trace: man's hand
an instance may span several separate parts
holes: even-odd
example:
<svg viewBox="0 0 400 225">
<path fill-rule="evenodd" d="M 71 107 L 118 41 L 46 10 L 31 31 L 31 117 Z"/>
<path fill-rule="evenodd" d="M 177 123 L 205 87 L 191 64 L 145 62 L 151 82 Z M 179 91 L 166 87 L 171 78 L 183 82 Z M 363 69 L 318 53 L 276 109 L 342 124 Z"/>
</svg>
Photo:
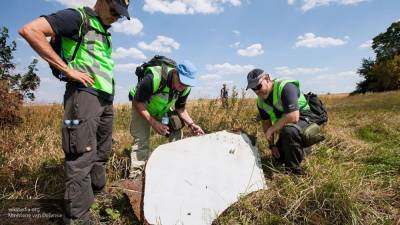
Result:
<svg viewBox="0 0 400 225">
<path fill-rule="evenodd" d="M 274 145 L 271 149 L 273 157 L 277 159 L 280 158 L 280 154 L 278 148 L 275 146 Z"/>
<path fill-rule="evenodd" d="M 94 84 L 94 80 L 93 79 L 89 74 L 80 72 L 76 70 L 69 68 L 65 71 L 65 75 L 69 78 L 73 80 L 79 81 L 80 82 L 87 87 L 90 86 L 91 86 Z"/>
<path fill-rule="evenodd" d="M 163 124 L 158 121 L 154 120 L 154 121 L 151 125 L 154 130 L 159 134 L 164 136 L 170 134 L 169 129 L 169 127 Z"/>
<path fill-rule="evenodd" d="M 269 143 L 273 142 L 274 141 L 273 138 L 274 136 L 273 135 L 275 132 L 273 128 L 273 126 L 269 127 L 267 131 L 265 133 L 266 138 Z"/>
<path fill-rule="evenodd" d="M 198 135 L 196 136 L 203 135 L 205 134 L 201 127 L 194 123 L 193 123 L 190 125 L 189 126 L 191 129 L 193 134 Z"/>
</svg>

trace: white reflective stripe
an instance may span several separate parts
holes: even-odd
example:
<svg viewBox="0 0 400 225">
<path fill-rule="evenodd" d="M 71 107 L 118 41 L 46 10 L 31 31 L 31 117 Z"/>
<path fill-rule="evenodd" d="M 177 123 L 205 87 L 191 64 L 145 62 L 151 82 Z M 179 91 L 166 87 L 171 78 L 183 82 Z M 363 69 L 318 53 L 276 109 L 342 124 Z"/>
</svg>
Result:
<svg viewBox="0 0 400 225">
<path fill-rule="evenodd" d="M 167 94 L 160 93 L 154 96 L 157 96 L 163 99 L 164 100 L 168 101 L 169 96 L 167 95 L 169 94 Z"/>
<path fill-rule="evenodd" d="M 88 54 L 92 57 L 93 61 L 93 65 L 89 67 L 90 66 L 87 66 L 77 65 L 79 69 L 85 69 L 85 71 L 91 72 L 102 77 L 103 78 L 108 82 L 113 85 L 113 80 L 111 76 L 105 72 L 100 70 L 100 66 L 97 60 L 96 61 L 95 48 L 95 41 L 100 39 L 103 43 L 104 38 L 107 38 L 103 35 L 99 34 L 92 30 L 85 35 L 87 39 L 86 43 L 87 45 L 87 50 Z"/>
</svg>

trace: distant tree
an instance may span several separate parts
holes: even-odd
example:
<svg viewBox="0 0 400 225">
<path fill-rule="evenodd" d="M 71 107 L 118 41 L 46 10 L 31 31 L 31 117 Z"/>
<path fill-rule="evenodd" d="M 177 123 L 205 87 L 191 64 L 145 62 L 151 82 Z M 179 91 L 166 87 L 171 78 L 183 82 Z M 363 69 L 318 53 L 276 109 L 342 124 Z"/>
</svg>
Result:
<svg viewBox="0 0 400 225">
<path fill-rule="evenodd" d="M 373 42 L 372 47 L 374 51 L 376 54 L 376 59 L 378 62 L 384 60 L 390 59 L 391 58 L 395 55 L 400 53 L 400 20 L 399 22 L 395 22 L 391 24 L 391 25 L 386 31 L 386 32 L 380 34 L 374 38 L 373 37 Z"/>
<path fill-rule="evenodd" d="M 358 83 L 356 89 L 353 93 L 378 92 L 400 89 L 400 22 L 394 22 L 386 31 L 373 38 L 372 48 L 376 54 L 376 59 L 363 59 L 362 64 L 358 71 L 359 75 L 365 79 Z"/>
<path fill-rule="evenodd" d="M 360 76 L 364 77 L 364 80 L 358 83 L 356 88 L 355 93 L 364 93 L 368 91 L 373 89 L 373 87 L 372 87 L 377 81 L 372 72 L 375 62 L 373 59 L 364 59 L 363 58 L 361 67 L 358 70 L 358 74 L 359 72 Z"/>
<path fill-rule="evenodd" d="M 34 91 L 40 86 L 40 77 L 36 74 L 37 70 L 36 66 L 38 61 L 35 58 L 28 67 L 28 71 L 23 74 L 15 72 L 16 66 L 12 61 L 13 59 L 13 53 L 16 49 L 17 46 L 15 41 L 11 41 L 11 45 L 7 43 L 9 36 L 7 27 L 3 27 L 0 34 L 0 106 L 0 125 L 11 125 L 22 121 L 21 115 L 20 111 L 24 100 L 33 101 L 35 98 Z"/>
<path fill-rule="evenodd" d="M 396 90 L 400 89 L 400 54 L 397 54 L 386 60 L 383 60 L 375 64 L 372 74 L 376 76 L 376 80 L 377 87 L 375 91 L 381 92 L 382 91 L 387 91 Z"/>
</svg>

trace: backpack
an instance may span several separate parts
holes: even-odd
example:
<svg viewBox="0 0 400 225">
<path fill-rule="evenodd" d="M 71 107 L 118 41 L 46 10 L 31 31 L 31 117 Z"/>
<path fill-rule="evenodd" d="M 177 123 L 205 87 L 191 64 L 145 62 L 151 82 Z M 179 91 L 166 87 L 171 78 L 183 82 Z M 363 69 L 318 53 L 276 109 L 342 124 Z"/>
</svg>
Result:
<svg viewBox="0 0 400 225">
<path fill-rule="evenodd" d="M 166 77 L 167 66 L 168 67 L 173 67 L 175 68 L 177 64 L 176 63 L 175 61 L 171 59 L 164 56 L 159 55 L 155 55 L 150 61 L 144 63 L 136 68 L 135 74 L 138 78 L 138 83 L 143 79 L 146 74 L 144 74 L 146 69 L 149 67 L 160 66 L 162 67 L 162 71 L 161 73 L 162 77 Z"/>
<path fill-rule="evenodd" d="M 80 34 L 78 38 L 77 44 L 74 50 L 71 60 L 72 61 L 74 60 L 83 40 L 84 37 L 87 33 L 89 31 L 90 25 L 89 19 L 87 17 L 85 12 L 82 12 L 78 9 L 77 9 L 81 17 L 82 22 L 80 26 Z M 64 53 L 62 49 L 61 36 L 52 36 L 49 43 L 53 49 L 67 65 L 68 63 L 65 57 L 64 58 Z M 62 73 L 63 72 L 59 70 L 50 64 L 49 65 L 51 70 L 54 77 L 55 77 L 61 81 L 66 82 L 68 81 L 68 77 Z"/>
<path fill-rule="evenodd" d="M 144 78 L 146 69 L 149 67 L 157 66 L 161 66 L 161 81 L 158 90 L 153 93 L 155 94 L 159 94 L 164 88 L 167 84 L 167 71 L 168 67 L 174 67 L 174 69 L 177 65 L 175 61 L 171 59 L 161 55 L 155 55 L 152 59 L 147 62 L 145 62 L 141 65 L 137 67 L 136 66 L 135 75 L 137 76 L 138 80 L 137 85 L 138 85 L 140 81 Z M 130 92 L 128 95 L 130 102 L 133 98 L 133 97 Z"/>
<path fill-rule="evenodd" d="M 319 125 L 326 123 L 328 120 L 328 113 L 326 107 L 322 102 L 319 97 L 315 94 L 311 92 L 304 94 L 304 95 L 310 107 L 311 112 L 315 115 L 310 115 L 311 119 L 310 117 L 311 120 Z"/>
</svg>

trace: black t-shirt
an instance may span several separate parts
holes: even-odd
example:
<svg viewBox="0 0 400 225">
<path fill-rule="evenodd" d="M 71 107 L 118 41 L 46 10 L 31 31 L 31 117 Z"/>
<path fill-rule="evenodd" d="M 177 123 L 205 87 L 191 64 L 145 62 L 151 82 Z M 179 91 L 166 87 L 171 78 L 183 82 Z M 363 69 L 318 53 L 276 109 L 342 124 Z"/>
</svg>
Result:
<svg viewBox="0 0 400 225">
<path fill-rule="evenodd" d="M 287 83 L 283 88 L 281 98 L 283 108 L 284 112 L 283 113 L 280 111 L 274 108 L 274 112 L 277 117 L 279 118 L 284 114 L 282 113 L 287 114 L 294 111 L 299 110 L 298 99 L 300 96 L 300 91 L 297 87 L 297 86 L 292 83 Z M 262 120 L 269 120 L 270 118 L 269 114 L 264 110 L 259 107 L 258 106 L 258 110 Z M 266 100 L 264 100 L 268 105 L 272 106 L 273 98 L 273 94 L 271 93 Z"/>
<path fill-rule="evenodd" d="M 70 38 L 75 41 L 78 41 L 79 37 L 79 30 L 82 23 L 82 19 L 80 13 L 76 9 L 68 8 L 49 15 L 42 15 L 48 22 L 56 35 L 56 39 L 60 39 L 61 37 L 65 37 Z M 77 84 L 79 90 L 85 91 L 100 97 L 105 100 L 109 102 L 113 101 L 114 96 L 104 92 L 96 90 L 91 87 L 85 87 L 82 83 Z M 91 16 L 97 16 L 96 12 L 88 7 L 84 7 L 86 13 Z M 111 27 L 102 24 L 106 30 Z"/>
<path fill-rule="evenodd" d="M 148 102 L 151 98 L 153 95 L 153 74 L 149 73 L 150 74 L 145 75 L 141 81 L 138 84 L 136 88 L 136 92 L 134 97 L 133 97 L 136 101 L 141 102 Z M 176 102 L 175 103 L 175 108 L 178 109 L 184 108 L 186 104 L 187 99 L 190 93 L 190 90 L 187 95 L 183 96 L 179 96 Z M 172 83 L 172 76 L 170 73 L 168 76 L 166 85 L 171 89 Z M 176 95 L 183 94 L 176 91 L 174 91 L 170 94 L 175 95 Z M 132 98 L 131 95 L 130 98 Z"/>
</svg>

